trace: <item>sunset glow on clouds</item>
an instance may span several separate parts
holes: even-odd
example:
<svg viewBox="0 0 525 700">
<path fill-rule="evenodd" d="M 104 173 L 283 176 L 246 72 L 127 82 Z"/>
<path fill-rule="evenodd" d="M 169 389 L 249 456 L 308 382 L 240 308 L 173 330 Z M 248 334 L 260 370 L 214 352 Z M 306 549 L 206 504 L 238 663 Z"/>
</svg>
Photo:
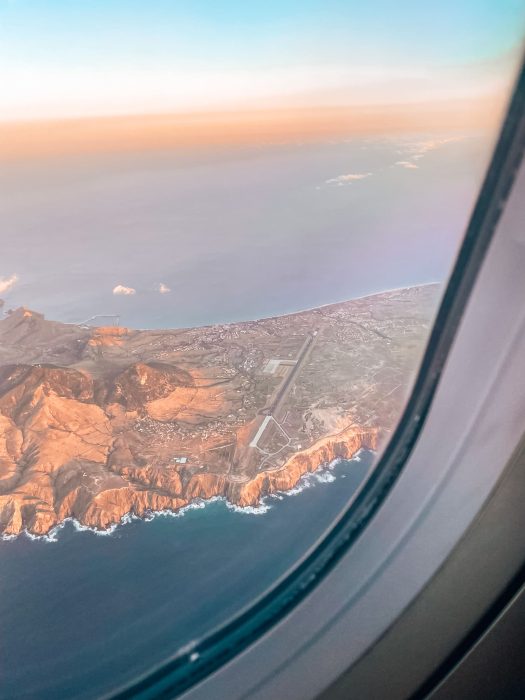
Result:
<svg viewBox="0 0 525 700">
<path fill-rule="evenodd" d="M 320 0 L 269 0 L 265 3 L 201 0 L 194 3 L 127 0 L 92 0 L 87 4 L 62 0 L 0 2 L 0 120 L 60 118 L 103 115 L 315 107 L 332 105 L 393 104 L 476 98 L 507 89 L 510 66 L 519 54 L 525 9 L 511 0 L 488 2 L 446 0 L 438 4 L 378 1 L 369 6 L 350 0 L 334 0 L 328 5 Z"/>
<path fill-rule="evenodd" d="M 0 278 L 0 295 L 10 290 L 16 284 L 18 280 L 18 276 L 16 274 L 12 274 L 10 277 Z"/>
<path fill-rule="evenodd" d="M 406 159 L 397 161 L 395 165 L 408 169 L 419 169 L 419 161 L 428 153 L 448 144 L 463 140 L 464 136 L 447 137 L 437 138 L 421 141 L 406 144 L 399 152 L 408 155 Z"/>
<path fill-rule="evenodd" d="M 417 169 L 418 165 L 413 162 L 409 161 L 398 161 L 394 164 L 408 169 Z"/>
<path fill-rule="evenodd" d="M 370 177 L 373 173 L 368 172 L 366 173 L 353 173 L 340 175 L 336 177 L 326 180 L 324 184 L 331 185 L 344 185 Z"/>
<path fill-rule="evenodd" d="M 429 153 L 449 144 L 464 140 L 465 136 L 457 136 L 438 137 L 421 141 L 403 140 L 397 144 L 397 153 L 402 154 L 406 157 L 394 162 L 392 166 L 399 166 L 406 169 L 415 170 L 419 168 L 419 162 Z M 367 172 L 363 173 L 351 173 L 339 175 L 325 180 L 324 185 L 340 187 L 346 185 L 369 178 L 373 176 L 373 172 Z M 316 189 L 321 189 L 321 186 L 317 186 Z"/>
<path fill-rule="evenodd" d="M 134 295 L 136 294 L 136 290 L 134 288 L 125 286 L 120 284 L 113 288 L 113 294 L 116 295 L 120 295 L 127 296 Z"/>
<path fill-rule="evenodd" d="M 372 65 L 352 66 L 329 65 L 325 66 L 287 66 L 263 69 L 234 68 L 219 71 L 212 65 L 200 70 L 184 70 L 160 66 L 154 70 L 109 67 L 102 70 L 90 67 L 72 69 L 66 66 L 57 68 L 35 65 L 12 67 L 4 64 L 0 68 L 0 79 L 3 86 L 0 101 L 4 118 L 23 118 L 30 114 L 43 118 L 172 112 L 182 112 L 286 106 L 301 107 L 317 104 L 346 104 L 381 101 L 410 100 L 424 88 L 426 98 L 448 97 L 453 90 L 461 97 L 477 91 L 461 85 L 445 87 L 443 76 L 433 76 L 425 71 L 401 68 L 395 69 Z"/>
</svg>

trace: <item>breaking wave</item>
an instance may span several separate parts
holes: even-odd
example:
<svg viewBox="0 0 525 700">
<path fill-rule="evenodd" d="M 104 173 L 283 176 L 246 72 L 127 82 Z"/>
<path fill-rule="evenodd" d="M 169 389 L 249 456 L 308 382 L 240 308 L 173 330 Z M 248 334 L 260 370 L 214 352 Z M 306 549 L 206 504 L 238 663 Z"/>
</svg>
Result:
<svg viewBox="0 0 525 700">
<path fill-rule="evenodd" d="M 322 484 L 333 483 L 338 478 L 333 472 L 334 468 L 345 460 L 336 457 L 331 463 L 321 465 L 313 472 L 304 474 L 299 480 L 295 486 L 288 490 L 276 492 L 262 498 L 259 505 L 242 507 L 231 503 L 224 496 L 217 496 L 207 499 L 198 498 L 186 505 L 176 510 L 168 510 L 150 511 L 141 516 L 130 512 L 122 516 L 121 520 L 105 529 L 99 529 L 82 524 L 76 518 L 66 518 L 47 533 L 43 535 L 36 535 L 25 530 L 21 533 L 31 540 L 35 540 L 53 543 L 57 542 L 60 532 L 69 522 L 77 532 L 90 532 L 95 535 L 104 537 L 111 536 L 122 526 L 138 521 L 150 522 L 156 518 L 161 517 L 180 518 L 190 511 L 203 509 L 208 505 L 215 502 L 222 502 L 232 512 L 249 515 L 263 515 L 272 509 L 271 500 L 282 500 L 286 497 L 295 496 L 312 487 Z M 361 450 L 359 450 L 348 462 L 361 462 Z M 7 541 L 16 539 L 19 535 L 0 535 L 0 540 Z M 345 478 L 347 474 L 341 474 L 339 478 Z"/>
</svg>

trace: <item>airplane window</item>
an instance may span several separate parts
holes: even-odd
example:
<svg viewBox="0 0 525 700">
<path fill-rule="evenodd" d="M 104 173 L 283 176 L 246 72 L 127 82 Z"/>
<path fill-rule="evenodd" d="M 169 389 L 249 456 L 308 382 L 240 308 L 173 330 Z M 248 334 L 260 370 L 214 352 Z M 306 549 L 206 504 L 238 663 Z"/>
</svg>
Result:
<svg viewBox="0 0 525 700">
<path fill-rule="evenodd" d="M 0 4 L 0 538 L 0 698 L 100 698 L 129 687 L 170 661 L 198 662 L 202 645 L 256 603 L 307 556 L 333 526 L 372 473 L 406 406 L 445 287 L 501 128 L 521 59 L 525 6 L 515 2 L 370 3 L 281 0 L 277 2 L 70 2 L 25 0 Z"/>
</svg>

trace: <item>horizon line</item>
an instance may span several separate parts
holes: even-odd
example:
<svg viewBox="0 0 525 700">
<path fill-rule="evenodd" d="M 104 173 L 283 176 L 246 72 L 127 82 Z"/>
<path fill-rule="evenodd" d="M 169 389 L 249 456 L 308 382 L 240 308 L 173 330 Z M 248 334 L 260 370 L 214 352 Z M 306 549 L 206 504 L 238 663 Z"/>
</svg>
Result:
<svg viewBox="0 0 525 700">
<path fill-rule="evenodd" d="M 491 128 L 500 121 L 508 98 L 506 93 L 498 92 L 472 98 L 442 99 L 383 103 L 365 103 L 352 105 L 279 107 L 166 112 L 152 112 L 0 120 L 0 155 L 8 160 L 20 158 L 95 153 L 133 152 L 196 146 L 245 145 L 264 145 L 287 142 L 317 141 L 336 137 L 411 132 L 466 130 Z"/>
</svg>

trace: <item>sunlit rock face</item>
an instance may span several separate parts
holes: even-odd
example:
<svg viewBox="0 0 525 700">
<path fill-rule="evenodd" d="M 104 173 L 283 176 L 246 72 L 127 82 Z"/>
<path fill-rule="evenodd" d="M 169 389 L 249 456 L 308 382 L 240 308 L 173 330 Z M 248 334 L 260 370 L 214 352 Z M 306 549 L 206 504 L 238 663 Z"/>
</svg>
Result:
<svg viewBox="0 0 525 700">
<path fill-rule="evenodd" d="M 146 409 L 151 402 L 168 397 L 174 393 L 176 389 L 184 387 L 194 387 L 194 381 L 192 375 L 188 372 L 172 366 L 159 363 L 137 363 L 130 366 L 116 377 L 108 397 L 108 401 L 122 404 L 126 410 L 139 410 Z M 175 399 L 175 404 L 180 403 Z"/>
<path fill-rule="evenodd" d="M 142 517 L 156 511 L 177 510 L 195 500 L 220 496 L 241 507 L 256 506 L 269 494 L 293 489 L 304 475 L 337 458 L 349 459 L 362 449 L 377 450 L 395 425 L 425 341 L 429 319 L 436 302 L 437 288 L 429 286 L 397 291 L 297 314 L 259 321 L 182 330 L 142 331 L 85 328 L 48 321 L 35 312 L 19 308 L 0 322 L 0 534 L 12 537 L 24 531 L 43 536 L 69 517 L 98 530 L 108 529 L 130 514 Z"/>
<path fill-rule="evenodd" d="M 337 459 L 350 459 L 362 449 L 375 450 L 377 446 L 377 430 L 363 430 L 356 426 L 351 426 L 339 434 L 322 439 L 306 450 L 298 452 L 291 457 L 282 467 L 276 470 L 259 472 L 256 476 L 243 483 L 230 483 L 227 495 L 232 502 L 242 507 L 258 505 L 265 496 L 294 488 L 305 474 L 314 472 L 322 465 L 327 464 Z"/>
</svg>

